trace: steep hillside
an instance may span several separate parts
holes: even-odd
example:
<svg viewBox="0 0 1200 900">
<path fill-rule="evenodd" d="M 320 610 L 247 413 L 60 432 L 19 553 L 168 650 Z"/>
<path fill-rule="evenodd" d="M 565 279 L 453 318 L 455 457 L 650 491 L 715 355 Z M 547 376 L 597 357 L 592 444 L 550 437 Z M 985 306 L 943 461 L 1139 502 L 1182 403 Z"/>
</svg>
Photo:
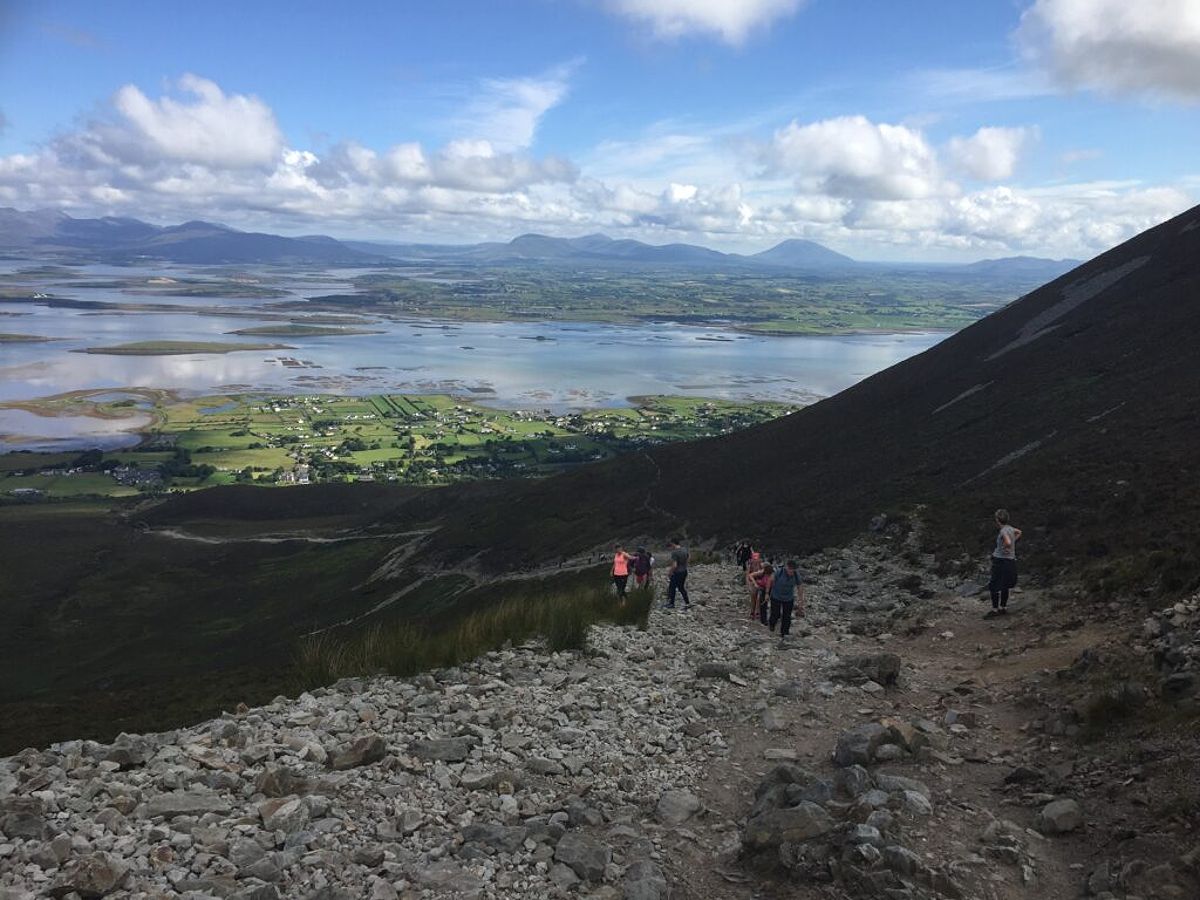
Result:
<svg viewBox="0 0 1200 900">
<path fill-rule="evenodd" d="M 1200 495 L 1196 485 L 1196 447 L 1200 445 L 1200 359 L 1192 337 L 1200 325 L 1200 212 L 1199 207 L 1130 240 L 917 356 L 792 416 L 737 434 L 696 444 L 668 447 L 540 483 L 507 485 L 493 497 L 464 497 L 430 541 L 437 556 L 451 560 L 477 556 L 495 569 L 510 568 L 513 560 L 552 556 L 625 535 L 678 527 L 694 539 L 732 539 L 748 534 L 771 546 L 810 550 L 841 541 L 862 528 L 874 513 L 930 504 L 931 541 L 943 552 L 980 554 L 989 538 L 991 509 L 1006 505 L 1026 532 L 1029 562 L 1046 570 L 1082 562 L 1107 587 L 1158 580 L 1169 591 L 1193 586 L 1200 571 L 1197 547 Z"/>
</svg>

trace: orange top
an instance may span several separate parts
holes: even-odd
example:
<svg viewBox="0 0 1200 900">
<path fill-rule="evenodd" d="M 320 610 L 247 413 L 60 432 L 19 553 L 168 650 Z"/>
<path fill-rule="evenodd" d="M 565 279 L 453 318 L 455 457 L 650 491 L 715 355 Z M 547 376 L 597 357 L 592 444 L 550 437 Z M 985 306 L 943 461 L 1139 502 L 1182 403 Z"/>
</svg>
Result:
<svg viewBox="0 0 1200 900">
<path fill-rule="evenodd" d="M 628 565 L 629 556 L 623 552 L 619 552 L 614 555 L 613 574 L 618 576 L 629 575 Z"/>
</svg>

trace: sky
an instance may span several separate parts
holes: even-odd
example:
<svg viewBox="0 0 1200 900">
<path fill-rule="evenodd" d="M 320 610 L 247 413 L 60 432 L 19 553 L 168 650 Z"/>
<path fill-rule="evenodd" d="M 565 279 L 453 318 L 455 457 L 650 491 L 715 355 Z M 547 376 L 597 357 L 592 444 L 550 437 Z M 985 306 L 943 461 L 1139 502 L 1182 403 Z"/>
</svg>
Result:
<svg viewBox="0 0 1200 900">
<path fill-rule="evenodd" d="M 526 231 L 571 237 L 595 232 L 659 243 L 681 241 L 746 253 L 790 238 L 811 239 L 862 260 L 961 261 L 1018 254 L 1087 258 L 1200 201 L 1200 0 L 520 0 L 440 0 L 436 3 L 224 2 L 0 0 L 0 206 L 58 209 L 75 216 L 131 216 L 165 225 L 200 217 L 243 229 L 379 240 L 451 243 L 509 239 Z"/>
</svg>

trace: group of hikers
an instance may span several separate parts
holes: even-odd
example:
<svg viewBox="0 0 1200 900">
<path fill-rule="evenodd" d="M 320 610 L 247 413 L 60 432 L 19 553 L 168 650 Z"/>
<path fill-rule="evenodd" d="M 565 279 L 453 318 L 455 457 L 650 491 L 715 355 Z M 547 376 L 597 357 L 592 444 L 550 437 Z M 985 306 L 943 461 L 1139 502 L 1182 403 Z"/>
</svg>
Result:
<svg viewBox="0 0 1200 900">
<path fill-rule="evenodd" d="M 743 573 L 749 597 L 749 617 L 775 632 L 778 625 L 781 641 L 785 641 L 790 633 L 793 617 L 805 615 L 804 579 L 794 558 L 776 567 L 774 559 L 767 558 L 746 539 L 734 547 L 734 560 Z M 992 609 L 983 617 L 989 619 L 1007 614 L 1010 591 L 1017 583 L 1016 544 L 1023 532 L 1011 525 L 1007 509 L 997 509 L 993 517 L 998 530 L 991 556 L 991 573 L 988 586 Z M 627 596 L 629 576 L 633 574 L 636 589 L 650 590 L 656 560 L 645 547 L 639 546 L 632 555 L 618 543 L 613 556 L 612 579 L 617 594 L 623 603 Z M 670 543 L 670 561 L 664 608 L 675 609 L 677 596 L 681 597 L 684 610 L 692 606 L 686 587 L 690 554 L 679 538 L 671 538 Z"/>
<path fill-rule="evenodd" d="M 633 575 L 636 589 L 649 590 L 652 585 L 652 574 L 656 560 L 645 547 L 639 546 L 634 554 L 628 553 L 621 544 L 615 546 L 612 570 L 612 579 L 618 597 L 623 601 L 627 598 L 629 575 Z M 686 547 L 682 546 L 679 538 L 671 538 L 670 543 L 670 561 L 665 608 L 674 608 L 677 595 L 682 598 L 684 608 L 688 609 L 691 605 L 686 586 L 690 554 Z"/>
</svg>

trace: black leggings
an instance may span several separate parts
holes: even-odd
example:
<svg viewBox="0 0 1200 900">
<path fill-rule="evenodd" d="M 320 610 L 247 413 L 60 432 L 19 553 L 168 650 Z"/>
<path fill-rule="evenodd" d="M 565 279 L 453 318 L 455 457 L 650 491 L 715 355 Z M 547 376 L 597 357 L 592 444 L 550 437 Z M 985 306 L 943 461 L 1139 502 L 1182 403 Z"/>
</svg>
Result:
<svg viewBox="0 0 1200 900">
<path fill-rule="evenodd" d="M 625 597 L 627 593 L 628 574 L 622 575 L 614 575 L 612 577 L 618 596 Z"/>
<path fill-rule="evenodd" d="M 991 577 L 988 585 L 993 609 L 999 609 L 1006 608 L 1008 602 L 1010 589 L 1017 585 L 1017 573 L 1016 560 L 1012 559 L 992 557 Z"/>
<path fill-rule="evenodd" d="M 775 630 L 776 623 L 780 625 L 780 635 L 787 636 L 790 632 L 791 624 L 796 601 L 783 601 L 773 597 L 770 601 L 770 611 L 769 626 L 772 632 Z"/>
<path fill-rule="evenodd" d="M 676 571 L 671 573 L 668 585 L 668 604 L 674 605 L 677 590 L 682 595 L 683 603 L 690 606 L 689 596 L 685 586 L 688 573 L 685 569 L 684 571 Z"/>
</svg>

